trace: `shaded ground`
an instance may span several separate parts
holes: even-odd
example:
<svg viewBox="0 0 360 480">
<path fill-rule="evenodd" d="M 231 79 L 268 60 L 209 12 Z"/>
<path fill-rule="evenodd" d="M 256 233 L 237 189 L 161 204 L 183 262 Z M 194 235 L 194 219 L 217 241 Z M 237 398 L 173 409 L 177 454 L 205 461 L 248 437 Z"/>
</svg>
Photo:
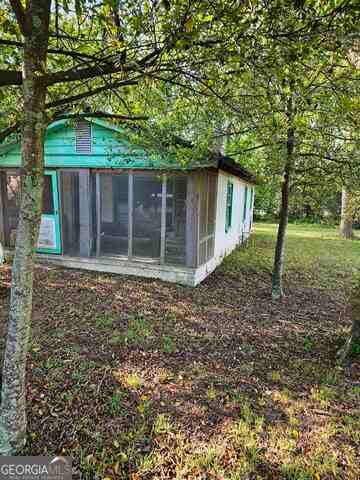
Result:
<svg viewBox="0 0 360 480">
<path fill-rule="evenodd" d="M 24 454 L 38 455 L 59 453 L 73 456 L 77 478 L 184 479 L 359 479 L 360 409 L 360 369 L 357 363 L 343 371 L 336 365 L 336 353 L 350 325 L 345 309 L 344 287 L 360 261 L 360 242 L 337 241 L 334 231 L 317 228 L 291 227 L 288 264 L 293 279 L 288 278 L 287 297 L 277 304 L 269 299 L 271 257 L 274 227 L 260 225 L 248 247 L 238 250 L 202 285 L 194 289 L 148 280 L 43 267 L 37 269 L 32 338 L 28 364 L 29 442 Z M 8 305 L 9 267 L 0 272 L 0 319 L 6 319 Z"/>
</svg>

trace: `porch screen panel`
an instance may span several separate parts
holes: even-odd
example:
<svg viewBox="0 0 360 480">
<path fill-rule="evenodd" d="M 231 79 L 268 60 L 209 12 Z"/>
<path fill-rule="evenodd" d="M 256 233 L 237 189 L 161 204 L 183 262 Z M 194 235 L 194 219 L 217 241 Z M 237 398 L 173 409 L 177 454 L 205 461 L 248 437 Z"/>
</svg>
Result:
<svg viewBox="0 0 360 480">
<path fill-rule="evenodd" d="M 61 208 L 62 242 L 63 240 L 63 254 L 70 255 L 76 256 L 80 255 L 80 223 L 79 180 L 79 172 L 60 172 L 60 186 Z M 45 189 L 44 191 L 44 208 L 49 209 L 52 205 L 46 200 L 47 196 Z M 50 176 L 46 178 L 50 180 Z"/>
<path fill-rule="evenodd" d="M 143 257 L 156 259 L 160 259 L 161 229 L 161 214 L 162 192 L 162 181 L 161 177 L 153 175 L 148 175 L 134 174 L 133 216 L 133 228 L 132 253 L 134 257 Z"/>
<path fill-rule="evenodd" d="M 207 211 L 208 207 L 207 203 L 208 199 L 207 195 L 208 185 L 208 176 L 205 172 L 200 178 L 200 210 L 199 229 L 199 233 L 200 239 L 204 239 L 207 235 Z"/>
<path fill-rule="evenodd" d="M 209 173 L 208 192 L 208 225 L 207 256 L 207 260 L 211 259 L 214 255 L 215 234 L 216 218 L 217 181 L 217 177 L 215 174 Z"/>
<path fill-rule="evenodd" d="M 117 175 L 109 174 L 100 174 L 100 255 L 128 255 L 128 186 L 128 174 Z"/>
<path fill-rule="evenodd" d="M 198 259 L 198 264 L 201 265 L 207 261 L 207 228 L 208 222 L 207 217 L 208 211 L 208 207 L 207 203 L 208 199 L 208 175 L 204 172 L 201 176 L 199 180 L 200 209 L 199 214 L 199 236 Z"/>
<path fill-rule="evenodd" d="M 186 246 L 186 209 L 187 187 L 187 176 L 174 175 L 167 178 L 167 184 L 166 218 L 165 259 L 165 263 L 172 264 L 185 264 Z"/>
<path fill-rule="evenodd" d="M 217 178 L 216 174 L 208 172 L 201 175 L 199 185 L 200 203 L 199 226 L 198 264 L 200 265 L 205 263 L 213 257 L 214 253 L 215 224 L 216 218 L 216 198 Z"/>
</svg>

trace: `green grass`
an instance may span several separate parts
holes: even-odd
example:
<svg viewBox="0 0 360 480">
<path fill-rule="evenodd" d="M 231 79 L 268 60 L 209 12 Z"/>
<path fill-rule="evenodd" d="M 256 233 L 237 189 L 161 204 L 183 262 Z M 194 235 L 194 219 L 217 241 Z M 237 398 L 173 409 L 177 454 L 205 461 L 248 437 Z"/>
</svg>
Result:
<svg viewBox="0 0 360 480">
<path fill-rule="evenodd" d="M 151 337 L 152 331 L 151 323 L 147 319 L 140 317 L 133 317 L 129 319 L 127 328 L 124 332 L 117 329 L 113 331 L 109 341 L 111 345 L 124 345 L 128 344 L 134 346 L 141 346 L 145 344 L 147 339 Z"/>
<path fill-rule="evenodd" d="M 122 392 L 116 391 L 118 392 L 113 393 L 110 398 L 109 401 L 109 405 L 110 411 L 113 416 L 117 416 L 121 414 L 122 408 L 122 402 L 124 397 L 124 393 Z"/>
<path fill-rule="evenodd" d="M 285 278 L 291 282 L 300 283 L 305 286 L 314 286 L 327 289 L 345 287 L 350 284 L 352 276 L 360 270 L 360 240 L 344 240 L 339 237 L 338 228 L 319 225 L 297 225 L 289 224 L 287 233 L 285 261 Z M 229 273 L 235 273 L 241 271 L 271 272 L 273 262 L 275 238 L 278 225 L 261 223 L 255 225 L 255 235 L 250 239 L 246 248 L 241 248 L 226 258 L 222 268 Z"/>
<path fill-rule="evenodd" d="M 113 326 L 114 320 L 111 316 L 107 314 L 103 314 L 98 316 L 95 321 L 96 323 L 96 327 L 100 329 L 111 329 Z"/>
<path fill-rule="evenodd" d="M 172 338 L 168 336 L 163 336 L 162 341 L 162 349 L 164 353 L 172 353 L 176 350 L 176 346 L 174 341 L 173 338 Z"/>
</svg>

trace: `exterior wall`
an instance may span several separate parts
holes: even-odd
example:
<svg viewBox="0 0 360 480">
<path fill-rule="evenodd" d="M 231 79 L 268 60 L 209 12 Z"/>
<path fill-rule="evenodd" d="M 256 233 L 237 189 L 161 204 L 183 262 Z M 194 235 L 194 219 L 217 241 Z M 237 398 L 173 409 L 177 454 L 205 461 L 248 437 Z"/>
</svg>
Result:
<svg viewBox="0 0 360 480">
<path fill-rule="evenodd" d="M 195 274 L 195 284 L 200 283 L 223 261 L 224 257 L 231 253 L 235 248 L 249 238 L 251 231 L 253 219 L 253 213 L 254 195 L 250 196 L 250 190 L 253 186 L 247 183 L 236 176 L 227 173 L 223 171 L 219 171 L 218 178 L 216 217 L 215 250 L 214 257 L 205 264 L 197 268 Z M 229 179 L 234 186 L 233 195 L 232 222 L 231 228 L 226 232 L 225 228 L 226 216 L 226 209 L 227 187 Z M 245 187 L 249 187 L 248 191 L 246 217 L 243 222 L 244 210 Z"/>
<path fill-rule="evenodd" d="M 219 170 L 218 183 L 217 210 L 216 219 L 215 253 L 214 257 L 223 257 L 227 255 L 239 244 L 248 238 L 250 234 L 252 219 L 252 207 L 247 209 L 245 222 L 243 222 L 244 201 L 246 182 L 235 176 Z M 225 231 L 226 202 L 227 186 L 229 180 L 234 184 L 233 199 L 232 225 L 228 232 Z M 249 196 L 248 201 L 249 204 Z"/>
</svg>

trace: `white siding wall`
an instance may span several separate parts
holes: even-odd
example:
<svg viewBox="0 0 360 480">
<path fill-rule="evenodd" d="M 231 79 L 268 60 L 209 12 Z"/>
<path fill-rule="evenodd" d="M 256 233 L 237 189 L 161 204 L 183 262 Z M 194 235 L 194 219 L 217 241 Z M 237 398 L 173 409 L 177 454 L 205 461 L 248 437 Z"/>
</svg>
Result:
<svg viewBox="0 0 360 480">
<path fill-rule="evenodd" d="M 196 273 L 196 284 L 200 282 L 222 262 L 223 258 L 249 237 L 253 219 L 253 211 L 254 195 L 252 195 L 252 203 L 250 206 L 251 189 L 253 186 L 235 176 L 219 170 L 218 181 L 216 217 L 215 248 L 214 257 L 204 265 L 197 268 Z M 227 189 L 228 181 L 233 183 L 233 202 L 231 227 L 226 233 L 225 229 Z M 247 208 L 245 221 L 243 223 L 245 188 L 247 184 L 248 188 L 247 200 L 248 208 Z"/>
<path fill-rule="evenodd" d="M 245 222 L 243 222 L 244 203 L 245 195 L 245 189 L 246 183 L 237 177 L 223 172 L 219 172 L 218 183 L 217 208 L 216 221 L 215 250 L 215 256 L 223 257 L 230 253 L 236 246 L 249 236 L 252 219 L 253 207 L 247 209 Z M 226 233 L 225 228 L 226 206 L 226 198 L 228 181 L 232 182 L 234 186 L 233 198 L 232 219 L 231 227 Z M 247 202 L 250 206 L 250 191 L 251 185 L 249 185 Z"/>
</svg>

